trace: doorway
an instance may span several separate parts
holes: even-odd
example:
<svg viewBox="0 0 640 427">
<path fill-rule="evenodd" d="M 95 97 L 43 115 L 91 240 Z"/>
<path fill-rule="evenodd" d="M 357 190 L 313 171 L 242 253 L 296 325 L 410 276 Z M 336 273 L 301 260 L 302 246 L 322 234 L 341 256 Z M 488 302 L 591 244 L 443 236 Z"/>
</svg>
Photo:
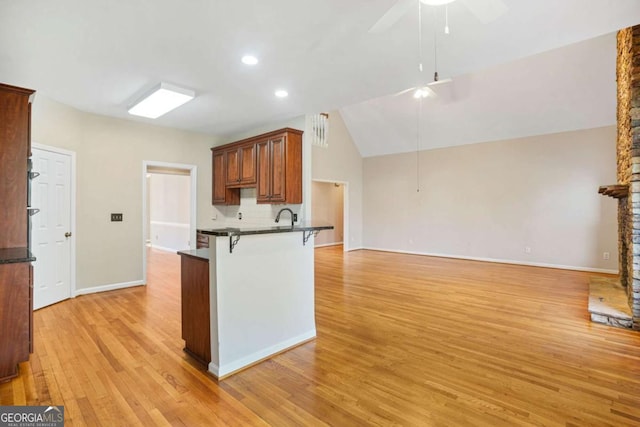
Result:
<svg viewBox="0 0 640 427">
<path fill-rule="evenodd" d="M 187 249 L 196 249 L 196 205 L 197 183 L 197 166 L 151 161 L 143 161 L 143 213 L 142 217 L 143 225 L 143 240 L 142 244 L 143 258 L 143 280 L 147 283 L 147 251 L 149 247 L 165 251 L 174 252 Z"/>
<path fill-rule="evenodd" d="M 36 215 L 31 216 L 30 243 L 31 250 L 35 257 L 33 285 L 33 309 L 39 309 L 70 298 L 75 290 L 75 175 L 76 169 L 75 152 L 33 143 L 32 154 L 31 207 L 39 210 Z"/>
<path fill-rule="evenodd" d="M 334 226 L 334 230 L 325 230 L 318 234 L 315 240 L 315 247 L 332 246 L 343 245 L 343 250 L 347 250 L 344 236 L 348 236 L 348 223 L 346 191 L 347 184 L 342 182 L 326 181 L 320 181 L 314 180 L 312 183 L 312 218 L 314 222 L 325 224 L 330 224 Z"/>
</svg>

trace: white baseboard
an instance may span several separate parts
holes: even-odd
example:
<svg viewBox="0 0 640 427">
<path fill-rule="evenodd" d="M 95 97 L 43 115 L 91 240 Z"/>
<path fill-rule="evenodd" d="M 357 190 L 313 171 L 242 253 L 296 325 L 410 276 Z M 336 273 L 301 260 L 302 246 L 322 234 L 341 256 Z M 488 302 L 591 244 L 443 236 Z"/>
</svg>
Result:
<svg viewBox="0 0 640 427">
<path fill-rule="evenodd" d="M 217 365 L 210 361 L 208 368 L 209 372 L 218 378 L 226 377 L 233 373 L 265 359 L 276 354 L 296 346 L 312 339 L 316 337 L 316 330 L 314 329 L 300 335 L 281 342 L 231 362 L 223 364 Z"/>
<path fill-rule="evenodd" d="M 127 288 L 136 286 L 145 285 L 144 280 L 134 281 L 114 284 L 91 287 L 88 288 L 76 289 L 72 297 L 89 294 L 109 291 Z"/>
<path fill-rule="evenodd" d="M 151 248 L 154 249 L 163 251 L 167 252 L 176 253 L 180 250 L 177 249 L 164 247 L 151 244 Z"/>
<path fill-rule="evenodd" d="M 346 250 L 346 252 L 356 251 L 357 250 L 361 250 L 365 249 L 364 247 L 360 246 L 358 247 L 351 247 Z M 373 248 L 372 250 L 374 250 Z"/>
<path fill-rule="evenodd" d="M 371 247 L 365 247 L 364 249 L 368 250 L 388 252 L 427 256 L 445 258 L 459 259 L 466 260 L 486 262 L 506 264 L 530 266 L 548 268 L 579 271 L 592 272 L 611 274 L 619 274 L 618 270 L 594 268 L 590 267 L 572 266 L 544 263 L 531 262 L 490 258 L 474 257 L 458 255 L 443 254 L 400 250 Z"/>
<path fill-rule="evenodd" d="M 343 242 L 336 242 L 334 243 L 329 243 L 317 245 L 313 246 L 316 248 L 326 247 L 333 246 L 343 245 Z"/>
</svg>

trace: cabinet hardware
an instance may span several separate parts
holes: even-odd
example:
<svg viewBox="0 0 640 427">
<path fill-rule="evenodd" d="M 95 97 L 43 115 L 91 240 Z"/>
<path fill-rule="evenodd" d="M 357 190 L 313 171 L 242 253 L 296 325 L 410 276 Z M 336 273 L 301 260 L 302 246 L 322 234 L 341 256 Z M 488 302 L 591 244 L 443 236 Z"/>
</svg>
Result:
<svg viewBox="0 0 640 427">
<path fill-rule="evenodd" d="M 64 236 L 66 237 L 64 238 L 68 238 L 72 236 L 72 233 L 70 232 L 65 232 Z"/>
</svg>

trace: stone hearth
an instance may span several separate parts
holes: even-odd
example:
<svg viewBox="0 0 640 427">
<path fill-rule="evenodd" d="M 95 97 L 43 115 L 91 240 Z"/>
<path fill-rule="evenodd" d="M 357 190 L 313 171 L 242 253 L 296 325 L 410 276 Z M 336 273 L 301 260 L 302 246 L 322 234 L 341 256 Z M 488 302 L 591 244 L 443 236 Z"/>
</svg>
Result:
<svg viewBox="0 0 640 427">
<path fill-rule="evenodd" d="M 621 285 L 620 281 L 617 279 L 602 277 L 594 277 L 590 279 L 589 296 L 589 302 L 588 307 L 591 319 L 594 322 L 601 323 L 616 327 L 627 328 L 632 328 L 633 321 L 625 287 Z"/>
</svg>

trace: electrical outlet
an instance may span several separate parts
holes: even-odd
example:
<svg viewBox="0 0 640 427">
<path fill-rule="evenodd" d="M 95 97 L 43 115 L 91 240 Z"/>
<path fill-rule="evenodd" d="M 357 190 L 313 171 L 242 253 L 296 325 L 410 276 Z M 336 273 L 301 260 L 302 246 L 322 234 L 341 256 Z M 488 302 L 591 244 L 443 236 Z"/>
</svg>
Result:
<svg viewBox="0 0 640 427">
<path fill-rule="evenodd" d="M 242 220 L 243 216 L 241 212 L 238 212 L 238 219 L 241 220 Z"/>
<path fill-rule="evenodd" d="M 603 260 L 609 260 L 610 258 L 610 253 L 608 252 L 603 252 Z"/>
<path fill-rule="evenodd" d="M 121 213 L 111 213 L 111 222 L 122 222 L 123 220 L 123 214 Z"/>
<path fill-rule="evenodd" d="M 298 215 L 299 214 L 295 213 L 293 215 L 293 221 L 296 222 L 298 221 Z"/>
<path fill-rule="evenodd" d="M 526 254 L 530 254 L 531 252 L 531 247 L 526 246 L 524 249 L 524 251 Z"/>
</svg>

